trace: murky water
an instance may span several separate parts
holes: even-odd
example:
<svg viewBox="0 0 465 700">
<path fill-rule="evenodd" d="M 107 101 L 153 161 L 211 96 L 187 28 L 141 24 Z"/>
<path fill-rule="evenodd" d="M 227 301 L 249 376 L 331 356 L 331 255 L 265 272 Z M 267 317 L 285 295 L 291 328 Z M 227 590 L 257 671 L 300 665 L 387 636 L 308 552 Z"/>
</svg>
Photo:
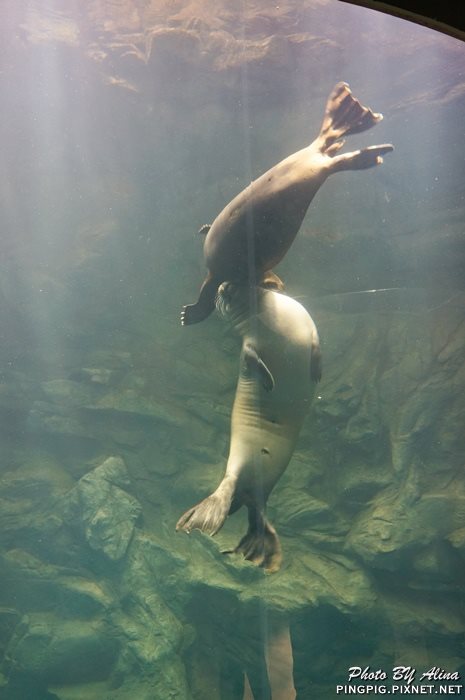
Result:
<svg viewBox="0 0 465 700">
<path fill-rule="evenodd" d="M 389 16 L 330 0 L 280 3 L 140 2 L 129 0 L 8 3 L 2 9 L 1 74 L 0 408 L 1 414 L 0 531 L 0 698 L 83 699 L 281 700 L 344 697 L 356 685 L 426 687 L 448 696 L 462 693 L 464 666 L 463 572 L 465 551 L 464 412 L 464 179 L 465 47 L 461 41 Z M 348 82 L 355 97 L 385 118 L 369 131 L 348 136 L 344 152 L 387 142 L 396 147 L 378 168 L 332 174 L 316 194 L 293 245 L 277 269 L 288 293 L 311 313 L 321 337 L 323 374 L 289 466 L 270 496 L 267 513 L 282 542 L 282 569 L 270 575 L 238 554 L 227 555 L 248 529 L 244 509 L 230 516 L 216 537 L 174 532 L 179 516 L 218 487 L 226 465 L 241 342 L 216 313 L 198 325 L 180 327 L 181 306 L 195 301 L 205 273 L 200 226 L 211 223 L 227 203 L 261 173 L 316 139 L 329 93 L 338 81 Z"/>
</svg>

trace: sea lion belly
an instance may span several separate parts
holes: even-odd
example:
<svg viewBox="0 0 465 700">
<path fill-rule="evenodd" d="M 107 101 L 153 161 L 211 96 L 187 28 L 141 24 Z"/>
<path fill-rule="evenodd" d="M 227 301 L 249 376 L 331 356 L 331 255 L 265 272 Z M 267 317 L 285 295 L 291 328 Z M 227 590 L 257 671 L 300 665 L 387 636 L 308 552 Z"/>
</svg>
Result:
<svg viewBox="0 0 465 700">
<path fill-rule="evenodd" d="M 298 152 L 272 168 L 252 183 L 229 203 L 213 222 L 204 242 L 204 256 L 207 268 L 214 271 L 218 279 L 238 281 L 251 271 L 246 262 L 252 258 L 257 280 L 283 258 L 297 234 L 312 198 L 327 176 L 327 166 L 322 162 L 317 170 L 315 164 L 316 159 L 311 157 L 312 150 L 310 146 Z"/>
<path fill-rule="evenodd" d="M 264 503 L 290 461 L 301 428 L 314 395 L 316 384 L 311 379 L 312 350 L 317 344 L 317 333 L 313 321 L 301 305 L 288 297 L 269 290 L 261 295 L 260 311 L 251 325 L 252 333 L 244 335 L 241 366 L 244 366 L 244 352 L 252 346 L 274 379 L 274 388 L 269 392 L 260 373 L 241 370 L 238 382 L 231 420 L 231 445 L 226 474 L 237 475 L 238 481 L 236 495 L 237 501 L 249 502 L 249 491 L 255 491 L 258 485 L 262 489 Z"/>
</svg>

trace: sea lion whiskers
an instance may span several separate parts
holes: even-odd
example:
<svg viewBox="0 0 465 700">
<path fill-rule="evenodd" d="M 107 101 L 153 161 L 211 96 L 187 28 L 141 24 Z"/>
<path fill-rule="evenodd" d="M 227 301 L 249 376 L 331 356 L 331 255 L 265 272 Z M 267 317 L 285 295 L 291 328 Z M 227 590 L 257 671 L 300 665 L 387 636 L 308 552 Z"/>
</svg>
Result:
<svg viewBox="0 0 465 700">
<path fill-rule="evenodd" d="M 228 304 L 226 300 L 224 295 L 221 290 L 223 285 L 221 285 L 218 289 L 215 296 L 215 306 L 217 310 L 221 316 L 226 317 L 228 313 Z"/>
<path fill-rule="evenodd" d="M 227 282 L 221 283 L 216 296 L 220 299 L 217 308 L 220 314 L 231 328 L 232 327 L 237 333 L 243 335 L 248 332 L 250 324 L 256 324 L 258 319 L 257 308 L 260 304 L 260 300 L 264 295 L 269 294 L 272 290 L 265 287 L 252 285 L 246 283 L 232 282 Z"/>
</svg>

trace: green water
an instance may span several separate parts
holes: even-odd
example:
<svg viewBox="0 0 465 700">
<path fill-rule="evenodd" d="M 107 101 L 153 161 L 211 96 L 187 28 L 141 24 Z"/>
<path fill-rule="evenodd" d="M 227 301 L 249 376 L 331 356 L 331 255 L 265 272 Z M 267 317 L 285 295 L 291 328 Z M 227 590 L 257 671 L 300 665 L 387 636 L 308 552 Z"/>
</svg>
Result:
<svg viewBox="0 0 465 700">
<path fill-rule="evenodd" d="M 0 429 L 0 698 L 10 700 L 169 700 L 243 700 L 245 673 L 256 689 L 254 700 L 330 700 L 352 694 L 347 685 L 408 686 L 392 677 L 399 665 L 417 671 L 410 685 L 432 683 L 440 694 L 460 695 L 464 668 L 465 483 L 464 478 L 464 181 L 465 47 L 460 41 L 407 22 L 333 0 L 239 3 L 102 1 L 5 3 L 2 10 L 1 50 Z M 343 79 L 359 100 L 385 116 L 374 129 L 348 138 L 345 150 L 392 142 L 396 148 L 377 169 L 332 175 L 316 195 L 294 244 L 277 270 L 288 290 L 313 316 L 322 340 L 323 376 L 290 464 L 268 500 L 268 514 L 282 541 L 282 570 L 270 576 L 238 555 L 221 554 L 235 547 L 247 528 L 245 509 L 231 516 L 216 537 L 174 532 L 179 515 L 217 488 L 228 457 L 231 410 L 238 373 L 240 342 L 216 314 L 197 326 L 181 328 L 180 307 L 195 301 L 205 272 L 199 230 L 255 177 L 317 137 L 328 93 Z M 351 666 L 378 674 L 378 680 L 349 678 Z"/>
</svg>

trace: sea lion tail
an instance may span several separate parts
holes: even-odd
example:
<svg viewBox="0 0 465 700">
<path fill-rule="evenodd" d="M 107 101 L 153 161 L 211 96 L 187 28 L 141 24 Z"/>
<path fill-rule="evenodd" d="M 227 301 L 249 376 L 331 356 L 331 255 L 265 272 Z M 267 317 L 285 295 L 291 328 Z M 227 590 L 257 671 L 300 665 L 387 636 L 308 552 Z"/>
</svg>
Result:
<svg viewBox="0 0 465 700">
<path fill-rule="evenodd" d="M 341 148 L 344 142 L 340 140 L 344 136 L 365 131 L 371 128 L 383 119 L 382 114 L 373 112 L 370 108 L 364 106 L 353 96 L 347 83 L 341 82 L 335 86 L 328 99 L 324 117 L 318 140 L 322 153 L 332 156 Z"/>
<path fill-rule="evenodd" d="M 222 527 L 230 511 L 234 491 L 235 483 L 230 479 L 225 477 L 216 490 L 209 496 L 183 514 L 176 524 L 176 531 L 183 530 L 189 534 L 193 529 L 199 529 L 213 537 Z"/>
</svg>

